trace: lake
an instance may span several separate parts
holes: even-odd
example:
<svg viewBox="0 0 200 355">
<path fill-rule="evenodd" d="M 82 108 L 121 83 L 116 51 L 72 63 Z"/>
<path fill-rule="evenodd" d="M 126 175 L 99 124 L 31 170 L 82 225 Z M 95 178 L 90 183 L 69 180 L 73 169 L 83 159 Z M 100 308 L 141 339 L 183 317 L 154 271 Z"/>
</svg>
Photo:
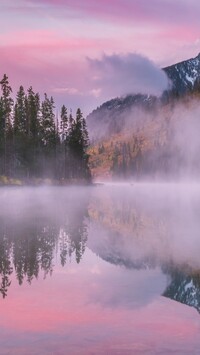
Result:
<svg viewBox="0 0 200 355">
<path fill-rule="evenodd" d="M 86 187 L 38 187 L 0 188 L 0 307 L 1 311 L 0 324 L 0 355 L 23 355 L 104 354 L 112 355 L 147 354 L 199 354 L 200 342 L 200 185 L 196 184 L 150 183 L 109 184 Z"/>
</svg>

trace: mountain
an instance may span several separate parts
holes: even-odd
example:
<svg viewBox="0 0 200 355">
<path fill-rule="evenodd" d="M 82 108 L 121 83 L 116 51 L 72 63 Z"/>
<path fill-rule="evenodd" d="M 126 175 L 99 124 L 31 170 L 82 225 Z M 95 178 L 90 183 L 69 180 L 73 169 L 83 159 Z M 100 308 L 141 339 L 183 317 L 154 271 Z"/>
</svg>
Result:
<svg viewBox="0 0 200 355">
<path fill-rule="evenodd" d="M 130 95 L 119 98 L 115 98 L 104 103 L 87 116 L 87 121 L 88 127 L 92 138 L 101 138 L 105 136 L 105 134 L 119 133 L 124 125 L 124 116 L 127 116 L 133 108 L 138 108 L 148 112 L 154 112 L 160 105 L 168 103 L 173 98 L 183 97 L 186 94 L 200 91 L 200 52 L 196 57 L 164 68 L 162 70 L 166 73 L 172 84 L 170 89 L 164 92 L 161 98 L 157 98 L 153 96 L 139 94 L 135 95 Z"/>
<path fill-rule="evenodd" d="M 178 179 L 184 176 L 188 178 L 200 178 L 200 160 L 198 159 L 200 148 L 200 142 L 197 133 L 200 128 L 199 118 L 200 116 L 199 102 L 200 96 L 200 54 L 196 57 L 176 64 L 163 69 L 171 81 L 171 86 L 169 90 L 164 92 L 160 98 L 140 94 L 117 98 L 104 103 L 87 117 L 87 122 L 92 144 L 89 151 L 90 157 L 90 165 L 93 177 L 97 179 L 101 178 L 106 179 L 116 178 L 117 179 Z"/>
<path fill-rule="evenodd" d="M 181 62 L 170 66 L 163 69 L 171 81 L 172 83 L 172 93 L 177 94 L 175 95 L 180 96 L 189 92 L 191 92 L 195 90 L 200 90 L 200 52 L 197 56 L 197 57 L 187 60 Z"/>
</svg>

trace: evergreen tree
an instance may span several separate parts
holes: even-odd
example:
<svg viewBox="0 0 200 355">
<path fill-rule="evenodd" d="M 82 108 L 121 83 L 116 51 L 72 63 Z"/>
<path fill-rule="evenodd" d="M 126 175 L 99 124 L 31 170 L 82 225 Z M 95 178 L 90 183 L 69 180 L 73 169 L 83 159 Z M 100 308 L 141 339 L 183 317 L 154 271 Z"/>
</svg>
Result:
<svg viewBox="0 0 200 355">
<path fill-rule="evenodd" d="M 56 130 L 55 121 L 54 106 L 54 102 L 52 96 L 49 100 L 46 93 L 44 94 L 45 98 L 43 102 L 42 103 L 41 110 L 42 118 L 41 116 L 42 132 L 42 137 L 43 145 L 49 147 L 54 146 L 55 142 L 55 134 Z"/>
<path fill-rule="evenodd" d="M 90 175 L 88 165 L 88 157 L 87 150 L 89 143 L 88 133 L 85 119 L 80 109 L 77 110 L 75 119 L 73 118 L 71 110 L 69 116 L 65 104 L 61 109 L 61 119 L 60 126 L 61 130 L 59 132 L 58 117 L 56 121 L 54 110 L 55 109 L 53 97 L 49 98 L 45 93 L 43 102 L 40 105 L 40 98 L 39 94 L 34 92 L 31 86 L 26 93 L 21 85 L 16 96 L 15 105 L 11 96 L 12 90 L 8 82 L 8 78 L 5 74 L 3 78 L 0 82 L 1 93 L 0 100 L 0 175 L 4 175 L 12 177 L 28 178 L 41 177 L 55 177 L 58 179 L 89 179 Z"/>
<path fill-rule="evenodd" d="M 42 136 L 42 140 L 44 156 L 43 167 L 43 172 L 50 173 L 51 176 L 54 175 L 53 169 L 50 167 L 56 164 L 56 140 L 57 142 L 56 131 L 55 119 L 54 108 L 54 102 L 52 96 L 49 100 L 46 93 L 44 95 L 45 97 L 43 102 L 42 103 L 41 110 L 42 118 L 41 116 Z"/>
<path fill-rule="evenodd" d="M 67 137 L 68 131 L 68 120 L 67 109 L 65 105 L 63 105 L 61 109 L 61 122 L 60 126 L 61 128 L 61 141 L 65 141 Z"/>
<path fill-rule="evenodd" d="M 26 101 L 26 97 L 25 92 L 23 86 L 20 86 L 18 93 L 17 91 L 16 101 L 14 106 L 13 129 L 13 175 L 19 177 L 26 175 L 27 163 L 26 155 L 28 150 L 27 127 L 27 118 Z"/>
<path fill-rule="evenodd" d="M 40 97 L 38 93 L 34 93 L 34 92 L 31 86 L 28 90 L 28 94 L 25 99 L 26 110 L 27 122 L 26 120 L 27 126 L 26 130 L 28 137 L 28 141 L 27 154 L 26 159 L 28 163 L 27 168 L 27 177 L 34 177 L 40 175 L 40 148 L 41 130 L 40 107 Z"/>
<path fill-rule="evenodd" d="M 27 120 L 27 132 L 29 136 L 33 138 L 37 138 L 39 133 L 40 125 L 40 121 L 39 117 L 40 111 L 40 98 L 38 93 L 34 93 L 34 92 L 31 86 L 28 90 L 28 94 L 26 100 Z"/>
<path fill-rule="evenodd" d="M 27 131 L 27 116 L 26 107 L 25 92 L 23 86 L 20 86 L 18 93 L 17 91 L 16 102 L 14 106 L 14 131 L 15 135 L 17 133 L 25 134 Z"/>
<path fill-rule="evenodd" d="M 12 138 L 12 121 L 11 116 L 13 104 L 13 100 L 11 97 L 12 89 L 10 85 L 9 84 L 8 77 L 5 73 L 3 77 L 3 78 L 0 82 L 1 87 L 2 95 L 0 98 L 0 149 L 2 153 L 2 164 L 1 173 L 5 174 L 10 175 L 11 161 L 11 152 L 12 146 L 11 148 Z"/>
<path fill-rule="evenodd" d="M 1 101 L 1 105 L 0 103 L 1 109 L 1 119 L 0 117 L 1 125 L 2 130 L 3 128 L 3 134 L 7 133 L 11 130 L 12 126 L 11 121 L 11 115 L 13 104 L 13 100 L 11 97 L 12 89 L 10 85 L 9 84 L 8 78 L 6 74 L 4 74 L 3 78 L 0 82 L 2 92 Z"/>
<path fill-rule="evenodd" d="M 60 127 L 61 129 L 60 134 L 61 146 L 61 150 L 62 160 L 64 160 L 63 169 L 61 169 L 61 175 L 63 178 L 67 178 L 68 176 L 69 159 L 68 142 L 68 134 L 69 124 L 68 120 L 67 109 L 65 105 L 63 105 L 61 109 L 61 116 Z"/>
<path fill-rule="evenodd" d="M 76 120 L 73 135 L 74 133 L 74 146 L 75 158 L 77 161 L 77 176 L 75 177 L 85 178 L 89 178 L 88 158 L 87 151 L 88 146 L 89 142 L 87 129 L 86 125 L 86 121 L 80 109 L 81 108 L 78 108 L 76 114 Z"/>
</svg>

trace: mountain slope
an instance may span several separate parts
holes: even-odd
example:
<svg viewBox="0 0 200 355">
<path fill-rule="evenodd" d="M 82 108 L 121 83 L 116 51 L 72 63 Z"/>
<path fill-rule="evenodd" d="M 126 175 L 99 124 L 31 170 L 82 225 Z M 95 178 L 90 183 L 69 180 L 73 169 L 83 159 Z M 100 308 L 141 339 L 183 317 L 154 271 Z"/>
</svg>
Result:
<svg viewBox="0 0 200 355">
<path fill-rule="evenodd" d="M 101 138 L 114 133 L 118 133 L 124 125 L 124 117 L 130 114 L 131 110 L 139 108 L 147 112 L 152 112 L 152 114 L 163 104 L 169 103 L 170 99 L 180 97 L 188 93 L 196 92 L 200 91 L 200 53 L 197 57 L 163 68 L 163 69 L 171 81 L 172 85 L 169 91 L 164 92 L 161 98 L 158 98 L 151 96 L 139 94 L 135 95 L 129 95 L 125 97 L 115 98 L 104 103 L 90 114 L 87 116 L 87 122 L 91 138 Z"/>
<path fill-rule="evenodd" d="M 198 178 L 200 177 L 200 162 L 198 158 L 200 149 L 200 142 L 197 133 L 200 129 L 200 124 L 199 120 L 200 114 L 199 102 L 200 96 L 200 54 L 197 57 L 171 66 L 163 69 L 165 71 L 172 82 L 172 86 L 170 90 L 163 93 L 161 98 L 144 95 L 130 95 L 124 98 L 116 98 L 105 103 L 88 116 L 88 126 L 92 140 L 91 147 L 89 151 L 90 157 L 90 165 L 92 172 L 94 178 L 104 178 L 109 179 L 115 177 L 125 179 L 157 178 L 165 179 L 167 178 L 178 179 L 184 176 Z"/>
<path fill-rule="evenodd" d="M 172 92 L 179 96 L 192 91 L 200 89 L 200 52 L 197 57 L 187 60 L 181 62 L 174 65 L 172 65 L 163 69 L 171 81 L 172 83 Z"/>
</svg>

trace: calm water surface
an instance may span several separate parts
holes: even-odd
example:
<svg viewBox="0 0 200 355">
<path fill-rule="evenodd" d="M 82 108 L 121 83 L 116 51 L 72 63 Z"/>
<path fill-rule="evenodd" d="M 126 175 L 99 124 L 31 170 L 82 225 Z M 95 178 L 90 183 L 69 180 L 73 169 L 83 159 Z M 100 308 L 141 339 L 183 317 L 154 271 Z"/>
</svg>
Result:
<svg viewBox="0 0 200 355">
<path fill-rule="evenodd" d="M 0 188 L 0 354 L 24 355 L 103 354 L 200 354 L 200 185 L 151 184 L 115 185 L 110 184 L 95 187 L 41 188 Z"/>
</svg>

